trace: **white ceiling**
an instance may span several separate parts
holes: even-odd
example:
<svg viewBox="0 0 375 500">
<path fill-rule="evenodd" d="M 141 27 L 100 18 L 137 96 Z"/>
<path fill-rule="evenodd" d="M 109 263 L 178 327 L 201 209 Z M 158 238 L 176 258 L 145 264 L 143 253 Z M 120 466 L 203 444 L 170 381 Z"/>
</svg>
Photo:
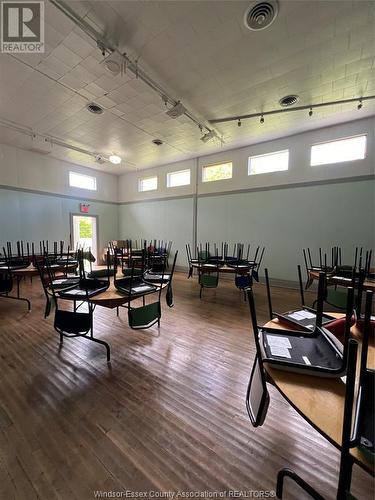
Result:
<svg viewBox="0 0 375 500">
<path fill-rule="evenodd" d="M 374 17 L 375 1 L 301 1 L 279 0 L 280 9 L 278 18 L 267 30 L 256 32 L 248 31 L 243 24 L 243 15 L 250 1 L 108 1 L 68 2 L 70 6 L 123 51 L 139 60 L 139 65 L 205 123 L 211 118 L 263 111 L 278 108 L 278 100 L 291 92 L 301 97 L 300 105 L 375 94 L 375 30 Z M 116 153 L 123 158 L 123 164 L 116 166 L 110 164 L 100 165 L 86 155 L 55 146 L 50 154 L 58 158 L 110 172 L 119 173 L 212 153 L 221 149 L 259 142 L 301 131 L 356 119 L 375 114 L 375 101 L 367 101 L 360 112 L 355 104 L 330 107 L 314 111 L 312 118 L 305 111 L 283 114 L 268 118 L 262 126 L 257 119 L 248 120 L 239 128 L 236 123 L 218 124 L 216 128 L 223 135 L 225 142 L 202 143 L 198 127 L 185 117 L 174 120 L 168 117 L 163 101 L 141 81 L 130 74 L 114 77 L 108 73 L 100 62 L 103 58 L 95 43 L 50 3 L 46 2 L 46 53 L 38 55 L 0 55 L 0 119 L 10 120 L 40 133 L 56 137 L 79 147 L 106 154 Z M 0 142 L 26 148 L 30 147 L 30 138 L 0 126 Z M 84 108 L 92 100 L 105 108 L 105 113 L 96 117 Z M 156 148 L 151 142 L 155 138 L 163 139 L 164 145 Z"/>
</svg>

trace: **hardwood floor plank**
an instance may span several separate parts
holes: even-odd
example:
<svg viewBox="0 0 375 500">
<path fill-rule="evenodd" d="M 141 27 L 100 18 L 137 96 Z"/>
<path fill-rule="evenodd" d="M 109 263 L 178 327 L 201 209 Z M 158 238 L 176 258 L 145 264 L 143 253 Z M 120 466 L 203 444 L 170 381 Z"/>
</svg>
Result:
<svg viewBox="0 0 375 500">
<path fill-rule="evenodd" d="M 112 365 L 107 364 L 103 347 L 83 339 L 66 339 L 60 349 L 58 335 L 53 329 L 53 317 L 43 320 L 44 298 L 39 281 L 22 282 L 22 294 L 32 299 L 32 313 L 25 312 L 24 304 L 0 299 L 0 499 L 28 498 L 75 500 L 92 499 L 96 490 L 132 491 L 169 490 L 174 491 L 275 490 L 277 470 L 285 466 L 292 467 L 329 499 L 334 498 L 339 466 L 339 452 L 316 432 L 286 403 L 275 389 L 270 387 L 271 402 L 265 425 L 256 429 L 251 426 L 245 407 L 245 394 L 255 350 L 247 305 L 230 279 L 221 281 L 218 289 L 205 290 L 201 301 L 196 280 L 187 280 L 185 274 L 176 273 L 174 308 L 170 309 L 163 303 L 161 330 L 132 331 L 127 325 L 127 310 L 121 308 L 119 318 L 115 311 L 97 307 L 94 314 L 95 336 L 110 343 L 112 351 Z M 358 467 L 354 467 L 352 492 L 360 499 L 372 499 L 373 480 Z M 274 308 L 284 311 L 300 303 L 298 291 L 274 288 Z M 264 286 L 255 284 L 259 324 L 268 320 L 268 313 Z M 297 487 L 286 483 L 287 499 L 306 499 Z"/>
</svg>

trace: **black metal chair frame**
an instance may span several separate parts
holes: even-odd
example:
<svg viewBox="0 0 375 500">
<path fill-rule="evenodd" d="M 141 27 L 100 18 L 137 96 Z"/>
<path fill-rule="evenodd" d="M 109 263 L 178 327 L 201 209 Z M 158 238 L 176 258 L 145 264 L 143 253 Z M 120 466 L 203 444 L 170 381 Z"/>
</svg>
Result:
<svg viewBox="0 0 375 500">
<path fill-rule="evenodd" d="M 88 295 L 88 289 L 86 289 L 86 297 L 79 302 L 83 303 L 87 303 L 88 311 L 87 313 L 77 312 L 76 301 L 75 299 L 70 299 L 56 295 L 55 287 L 51 286 L 50 287 L 55 305 L 55 313 L 54 328 L 60 336 L 60 345 L 63 345 L 63 338 L 73 338 L 77 337 L 86 339 L 104 346 L 106 349 L 107 362 L 110 362 L 110 345 L 104 341 L 94 337 L 93 324 L 93 313 L 95 309 L 95 305 L 92 304 Z M 58 326 L 57 322 L 58 312 L 61 311 L 58 306 L 58 300 L 70 300 L 73 304 L 73 311 L 65 311 L 73 316 L 74 314 L 79 315 L 85 314 L 89 315 L 89 329 L 86 331 L 78 332 L 67 332 Z M 53 281 L 53 275 L 51 272 L 49 265 L 48 256 L 46 262 L 47 271 L 49 275 L 50 283 Z"/>
<path fill-rule="evenodd" d="M 5 257 L 6 269 L 0 272 L 1 274 L 6 276 L 5 280 L 8 284 L 3 293 L 0 289 L 0 297 L 8 299 L 16 300 L 26 302 L 28 307 L 28 312 L 32 311 L 31 310 L 31 303 L 29 299 L 20 296 L 20 283 L 22 279 L 22 276 L 12 274 L 12 258 L 11 250 L 8 246 L 8 252 L 3 248 L 4 255 Z M 28 267 L 29 263 L 25 262 L 24 265 L 16 265 L 13 269 L 14 271 L 20 269 Z M 14 284 L 14 277 L 16 282 L 16 296 L 12 295 L 8 295 L 12 292 Z"/>
<path fill-rule="evenodd" d="M 131 303 L 132 301 L 137 299 L 142 298 L 143 304 L 141 307 L 145 307 L 146 305 L 145 299 L 146 295 L 158 294 L 158 318 L 151 323 L 146 326 L 140 327 L 135 327 L 130 324 L 130 317 L 129 320 L 129 325 L 131 329 L 137 330 L 149 328 L 157 323 L 158 328 L 160 328 L 161 312 L 161 295 L 163 288 L 164 271 L 163 269 L 161 284 L 153 284 L 155 287 L 155 291 L 142 294 L 132 294 L 133 283 L 134 277 L 134 264 L 133 264 L 131 277 L 129 281 L 128 296 L 128 303 L 124 307 L 128 308 L 128 313 L 130 316 L 132 308 Z M 166 266 L 166 262 L 164 263 L 164 270 Z M 145 284 L 149 284 L 148 282 L 144 282 Z"/>
<path fill-rule="evenodd" d="M 246 394 L 246 408 L 251 422 L 254 427 L 262 426 L 265 420 L 268 409 L 270 399 L 267 387 L 267 376 L 264 369 L 258 334 L 254 334 L 256 353 L 251 372 Z M 251 408 L 250 399 L 251 388 L 257 367 L 257 363 L 260 372 L 261 382 L 263 391 L 257 414 L 254 415 Z M 253 290 L 248 288 L 247 293 L 251 317 L 254 317 L 256 322 L 256 314 L 253 297 Z"/>
<path fill-rule="evenodd" d="M 349 340 L 347 356 L 348 356 L 347 364 L 346 385 L 343 422 L 342 437 L 340 451 L 340 465 L 338 485 L 336 498 L 339 500 L 345 500 L 353 497 L 350 492 L 351 485 L 352 469 L 354 461 L 350 451 L 351 448 L 358 446 L 359 440 L 362 401 L 363 385 L 367 368 L 367 362 L 368 344 L 370 329 L 371 315 L 373 292 L 367 290 L 366 295 L 365 324 L 363 334 L 360 365 L 360 369 L 357 398 L 356 404 L 353 411 L 355 395 L 358 342 L 353 339 Z M 295 472 L 288 468 L 283 468 L 278 473 L 277 479 L 276 494 L 277 498 L 282 498 L 283 493 L 284 479 L 288 477 L 295 482 L 314 499 L 319 500 L 325 499 L 309 484 Z M 352 426 L 354 420 L 354 430 L 352 433 Z"/>
</svg>

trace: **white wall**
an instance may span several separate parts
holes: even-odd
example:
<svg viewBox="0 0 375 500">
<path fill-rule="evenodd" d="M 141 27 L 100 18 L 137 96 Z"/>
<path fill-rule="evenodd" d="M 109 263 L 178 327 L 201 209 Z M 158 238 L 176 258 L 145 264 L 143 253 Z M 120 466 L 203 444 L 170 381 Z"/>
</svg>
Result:
<svg viewBox="0 0 375 500">
<path fill-rule="evenodd" d="M 119 201 L 128 202 L 120 208 L 120 238 L 126 238 L 130 228 L 129 214 L 138 213 L 133 219 L 131 234 L 140 237 L 143 231 L 147 231 L 149 237 L 158 237 L 160 223 L 152 222 L 164 217 L 171 197 L 192 196 L 191 207 L 194 207 L 193 197 L 196 192 L 198 198 L 197 213 L 197 240 L 202 242 L 241 241 L 265 245 L 267 249 L 264 263 L 269 267 L 273 278 L 295 280 L 296 263 L 302 263 L 302 248 L 308 246 L 312 248 L 328 248 L 332 245 L 343 246 L 344 257 L 350 258 L 355 245 L 362 245 L 369 248 L 374 246 L 375 186 L 374 117 L 365 119 L 312 131 L 256 145 L 222 152 L 194 160 L 186 161 L 121 176 L 119 183 Z M 310 167 L 310 148 L 312 144 L 367 133 L 367 154 L 364 160 Z M 276 151 L 289 148 L 289 171 L 252 176 L 247 176 L 247 160 L 249 156 Z M 207 183 L 202 182 L 202 166 L 221 161 L 233 161 L 233 179 Z M 166 173 L 191 167 L 193 180 L 190 186 L 183 188 L 166 188 Z M 193 242 L 189 227 L 185 237 L 181 237 L 181 228 L 176 229 L 173 223 L 165 226 L 163 221 L 164 232 L 163 237 L 170 239 L 178 238 L 177 248 L 185 255 L 184 242 Z M 151 193 L 138 193 L 138 178 L 157 174 L 159 181 L 159 189 Z M 149 210 L 149 222 L 145 228 L 144 217 Z M 199 181 L 195 187 L 195 175 Z M 192 213 L 186 219 L 193 220 Z M 171 212 L 176 208 L 170 205 Z"/>
<path fill-rule="evenodd" d="M 68 238 L 70 230 L 69 213 L 78 211 L 79 203 L 90 198 L 90 213 L 99 216 L 99 236 L 101 249 L 111 239 L 138 238 L 174 240 L 174 249 L 180 250 L 179 265 L 185 264 L 185 243 L 193 243 L 195 197 L 197 196 L 196 228 L 198 241 L 248 241 L 254 244 L 264 244 L 267 248 L 265 262 L 275 278 L 287 279 L 295 275 L 295 265 L 302 248 L 308 245 L 313 248 L 341 245 L 348 256 L 356 245 L 373 246 L 374 240 L 375 187 L 374 117 L 317 130 L 260 144 L 163 166 L 145 171 L 132 172 L 119 177 L 94 170 L 80 167 L 39 154 L 0 145 L 0 243 L 6 241 Z M 367 155 L 365 160 L 313 167 L 309 165 L 310 146 L 315 143 L 363 133 L 368 135 Z M 290 149 L 289 171 L 255 176 L 247 176 L 247 157 L 253 155 L 285 149 Z M 208 183 L 201 183 L 201 169 L 203 165 L 226 160 L 233 160 L 234 172 L 231 180 Z M 70 169 L 97 176 L 97 192 L 73 189 L 68 186 L 68 173 Z M 167 188 L 166 181 L 167 173 L 191 167 L 191 186 Z M 158 191 L 138 193 L 138 178 L 157 174 L 159 182 Z"/>
<path fill-rule="evenodd" d="M 132 203 L 120 205 L 119 210 L 119 217 L 120 237 L 136 239 L 144 238 L 150 240 L 155 238 L 165 241 L 173 241 L 172 253 L 179 249 L 177 265 L 182 266 L 186 266 L 186 259 L 185 244 L 188 243 L 192 244 L 193 229 L 193 199 L 191 198 L 170 199 L 140 203 Z"/>
<path fill-rule="evenodd" d="M 116 239 L 118 235 L 117 176 L 82 167 L 55 159 L 49 156 L 27 151 L 0 144 L 0 250 L 6 241 L 14 242 L 18 240 L 36 242 L 43 240 L 55 241 L 63 239 L 68 244 L 70 237 L 70 213 L 79 213 L 79 204 L 88 200 L 90 205 L 90 215 L 98 215 L 99 253 L 107 245 L 109 240 Z M 97 191 L 90 191 L 68 187 L 68 174 L 70 170 L 97 177 Z"/>
<path fill-rule="evenodd" d="M 12 187 L 71 196 L 82 199 L 93 199 L 111 202 L 117 202 L 117 176 L 86 168 L 60 160 L 55 159 L 50 156 L 28 151 L 5 145 L 0 144 L 0 186 L 8 186 Z M 84 190 L 76 188 L 70 188 L 68 180 L 68 174 L 70 170 L 80 173 L 97 177 L 97 191 L 92 191 Z"/>
<path fill-rule="evenodd" d="M 371 117 L 331 127 L 324 128 L 280 139 L 246 147 L 221 152 L 198 158 L 198 195 L 231 191 L 305 183 L 355 177 L 374 174 L 374 130 L 375 118 Z M 135 201 L 192 194 L 195 190 L 196 160 L 188 160 L 147 170 L 142 170 L 120 176 L 118 198 L 120 202 Z M 367 156 L 364 160 L 312 167 L 310 165 L 310 146 L 316 143 L 359 134 L 367 133 Z M 247 175 L 247 161 L 249 156 L 277 151 L 289 148 L 289 171 L 250 176 Z M 227 180 L 211 182 L 202 182 L 202 166 L 213 163 L 226 161 L 233 161 L 233 178 Z M 190 167 L 192 171 L 192 183 L 189 187 L 166 188 L 166 176 L 168 172 L 185 169 Z M 159 187 L 157 191 L 138 193 L 138 178 L 158 175 Z"/>
<path fill-rule="evenodd" d="M 156 199 L 190 195 L 194 193 L 196 181 L 196 169 L 197 161 L 193 159 L 165 165 L 155 168 L 128 173 L 119 177 L 118 190 L 118 202 L 124 202 L 139 201 L 147 199 Z M 181 186 L 174 188 L 167 188 L 167 173 L 186 169 L 191 169 L 191 184 L 188 186 Z M 158 177 L 158 190 L 143 193 L 138 191 L 138 183 L 141 178 L 154 176 Z"/>
</svg>

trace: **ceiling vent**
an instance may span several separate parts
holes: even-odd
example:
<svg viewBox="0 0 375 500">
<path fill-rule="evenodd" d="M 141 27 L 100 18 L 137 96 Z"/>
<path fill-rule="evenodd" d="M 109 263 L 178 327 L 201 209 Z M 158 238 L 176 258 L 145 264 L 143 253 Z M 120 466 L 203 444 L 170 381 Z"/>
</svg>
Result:
<svg viewBox="0 0 375 500">
<path fill-rule="evenodd" d="M 244 20 L 245 25 L 249 30 L 256 31 L 265 29 L 271 25 L 277 17 L 278 13 L 278 4 L 277 0 L 269 0 L 265 1 L 259 1 L 254 4 L 254 3 L 247 9 L 245 13 Z"/>
<path fill-rule="evenodd" d="M 159 139 L 156 139 L 152 140 L 152 143 L 157 146 L 161 146 L 163 143 L 163 141 Z"/>
<path fill-rule="evenodd" d="M 99 154 L 95 156 L 95 161 L 99 164 L 104 164 L 105 162 L 105 158 L 101 155 Z"/>
<path fill-rule="evenodd" d="M 102 114 L 103 112 L 103 108 L 102 108 L 98 105 L 94 103 L 89 103 L 87 106 L 87 108 L 91 113 L 96 114 Z"/>
<path fill-rule="evenodd" d="M 171 118 L 175 119 L 181 116 L 186 112 L 186 109 L 181 102 L 177 102 L 177 104 L 175 105 L 165 113 Z"/>
<path fill-rule="evenodd" d="M 287 95 L 279 100 L 279 104 L 283 107 L 287 107 L 292 106 L 298 103 L 299 101 L 299 96 L 297 95 Z"/>
</svg>

